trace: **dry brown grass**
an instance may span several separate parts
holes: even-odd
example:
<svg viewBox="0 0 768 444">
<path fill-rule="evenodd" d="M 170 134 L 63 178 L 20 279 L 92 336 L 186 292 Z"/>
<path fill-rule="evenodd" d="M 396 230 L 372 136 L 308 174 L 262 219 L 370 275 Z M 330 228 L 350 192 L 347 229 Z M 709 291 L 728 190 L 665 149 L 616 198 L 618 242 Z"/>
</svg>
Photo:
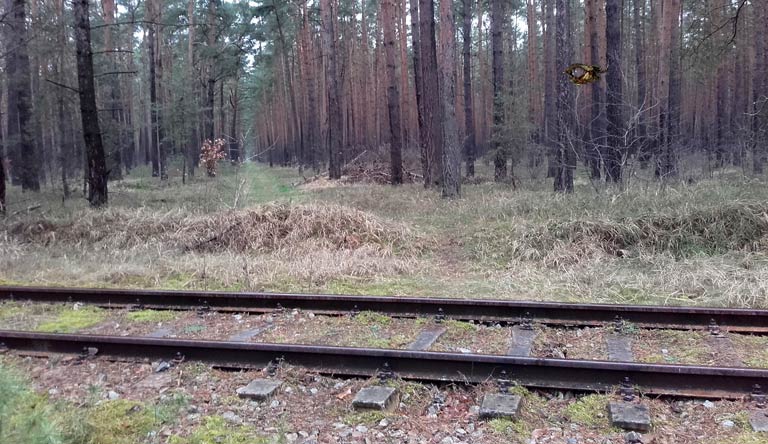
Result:
<svg viewBox="0 0 768 444">
<path fill-rule="evenodd" d="M 574 220 L 556 221 L 526 232 L 512 243 L 512 253 L 515 258 L 527 260 L 540 260 L 549 266 L 557 268 L 575 264 L 586 258 L 594 258 L 603 254 L 620 257 L 641 253 L 658 254 L 668 253 L 677 258 L 689 257 L 699 255 L 716 255 L 736 251 L 754 252 L 759 251 L 768 251 L 768 206 L 738 203 L 706 208 L 698 208 L 684 214 L 664 215 L 653 215 L 615 220 Z"/>
<path fill-rule="evenodd" d="M 363 247 L 390 253 L 393 249 L 399 252 L 414 253 L 425 247 L 425 242 L 404 226 L 382 220 L 365 212 L 332 204 L 317 205 L 268 204 L 248 209 L 192 216 L 176 211 L 163 213 L 138 210 L 115 209 L 102 212 L 86 212 L 68 221 L 59 222 L 47 219 L 19 222 L 8 227 L 5 236 L 21 241 L 44 245 L 59 245 L 88 247 L 101 250 L 150 249 L 179 249 L 183 251 L 216 253 L 225 252 L 271 252 L 286 249 L 294 249 L 309 242 L 314 249 L 355 250 Z"/>
</svg>

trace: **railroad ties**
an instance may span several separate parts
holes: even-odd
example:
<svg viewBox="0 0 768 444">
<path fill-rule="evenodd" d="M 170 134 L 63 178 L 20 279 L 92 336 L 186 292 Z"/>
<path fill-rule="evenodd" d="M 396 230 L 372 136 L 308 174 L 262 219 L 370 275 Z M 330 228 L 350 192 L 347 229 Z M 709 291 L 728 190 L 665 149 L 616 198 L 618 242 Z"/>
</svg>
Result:
<svg viewBox="0 0 768 444">
<path fill-rule="evenodd" d="M 636 394 L 733 399 L 751 398 L 755 407 L 749 417 L 754 430 L 768 431 L 766 400 L 762 387 L 768 387 L 768 369 L 743 367 L 730 336 L 734 333 L 768 334 L 768 310 L 754 310 L 585 304 L 460 299 L 282 294 L 0 287 L 0 300 L 83 303 L 110 308 L 141 307 L 145 308 L 253 313 L 269 313 L 286 309 L 303 310 L 319 315 L 335 316 L 363 311 L 372 311 L 400 318 L 432 318 L 403 349 L 364 348 L 255 342 L 273 325 L 256 325 L 230 335 L 225 341 L 177 339 L 167 325 L 142 337 L 105 336 L 0 330 L 0 342 L 9 349 L 45 355 L 50 353 L 87 354 L 110 359 L 151 359 L 167 362 L 178 360 L 200 361 L 219 367 L 242 368 L 262 368 L 277 361 L 325 374 L 355 377 L 378 376 L 378 382 L 359 391 L 352 402 L 355 408 L 387 409 L 397 404 L 398 392 L 388 379 L 397 378 L 434 382 L 477 383 L 496 381 L 496 390 L 483 398 L 478 415 L 485 418 L 515 417 L 524 402 L 509 389 L 516 384 L 537 389 L 618 392 L 622 400 L 609 404 L 608 413 L 616 427 L 646 432 L 651 415 Z M 668 329 L 706 333 L 705 340 L 715 366 L 637 363 L 631 329 Z M 607 361 L 533 357 L 532 353 L 542 328 L 602 327 Z M 442 319 L 466 321 L 506 328 L 510 335 L 505 354 L 451 353 L 430 351 L 448 329 Z M 277 394 L 282 381 L 269 378 L 255 380 L 238 391 L 238 396 L 260 401 Z"/>
</svg>

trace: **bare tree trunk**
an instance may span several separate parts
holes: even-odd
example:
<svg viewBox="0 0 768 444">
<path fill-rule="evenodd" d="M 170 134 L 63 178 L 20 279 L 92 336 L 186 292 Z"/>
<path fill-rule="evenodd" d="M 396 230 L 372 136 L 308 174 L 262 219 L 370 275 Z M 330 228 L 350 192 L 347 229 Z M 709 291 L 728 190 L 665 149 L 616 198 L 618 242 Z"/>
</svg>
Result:
<svg viewBox="0 0 768 444">
<path fill-rule="evenodd" d="M 647 102 L 646 81 L 645 52 L 645 34 L 644 13 L 642 16 L 640 12 L 645 10 L 645 0 L 633 0 L 633 19 L 635 30 L 635 53 L 637 96 L 636 102 L 637 124 L 634 144 L 637 148 L 639 161 L 642 168 L 647 167 L 648 156 L 646 118 L 646 110 L 650 107 Z"/>
<path fill-rule="evenodd" d="M 234 88 L 230 90 L 230 94 L 229 101 L 232 108 L 232 114 L 230 126 L 230 135 L 229 148 L 230 158 L 233 163 L 239 163 L 241 159 L 240 150 L 239 138 L 237 130 L 239 103 L 238 86 L 239 82 L 239 78 L 236 76 Z"/>
<path fill-rule="evenodd" d="M 572 87 L 566 76 L 559 76 L 557 83 L 557 118 L 556 122 L 558 139 L 557 170 L 554 180 L 554 191 L 568 193 L 573 192 L 573 174 L 576 164 L 575 152 L 571 142 L 573 126 L 573 100 Z M 556 66 L 567 66 L 572 54 L 570 27 L 570 5 L 569 0 L 557 0 L 556 39 Z"/>
<path fill-rule="evenodd" d="M 441 182 L 442 171 L 441 164 L 443 143 L 442 139 L 441 122 L 442 118 L 441 113 L 442 109 L 439 92 L 439 81 L 437 57 L 434 12 L 434 0 L 420 0 L 420 13 L 419 17 L 420 29 L 420 52 L 422 72 L 422 89 L 424 105 L 424 130 L 421 134 L 421 138 L 425 141 L 429 176 L 425 178 L 425 186 L 439 186 Z"/>
<path fill-rule="evenodd" d="M 6 122 L 6 153 L 9 165 L 8 173 L 12 185 L 21 185 L 22 181 L 20 154 L 20 134 L 18 122 L 18 89 L 15 82 L 20 79 L 17 73 L 16 51 L 8 51 L 5 57 L 5 77 L 7 84 L 7 96 L 6 101 L 7 105 Z M 4 42 L 3 49 L 16 47 L 17 34 L 13 25 L 15 21 L 13 17 L 14 5 L 13 0 L 5 0 L 5 11 L 9 18 L 2 23 L 3 37 Z"/>
<path fill-rule="evenodd" d="M 493 107 L 493 120 L 492 141 L 495 152 L 494 163 L 494 177 L 495 181 L 503 181 L 507 176 L 507 157 L 506 148 L 502 142 L 501 137 L 503 126 L 505 122 L 504 111 L 504 64 L 503 41 L 503 32 L 504 10 L 502 0 L 492 0 L 491 5 L 491 27 L 492 39 L 491 43 L 493 56 L 492 67 L 492 72 L 493 94 L 494 98 Z"/>
<path fill-rule="evenodd" d="M 622 68 L 622 40 L 621 25 L 622 13 L 619 0 L 606 0 L 606 24 L 605 38 L 607 46 L 607 65 L 616 68 L 607 76 L 606 105 L 606 114 L 608 118 L 607 137 L 606 176 L 607 180 L 616 183 L 622 182 L 622 160 L 624 152 L 624 124 L 622 112 L 622 83 L 623 79 Z"/>
<path fill-rule="evenodd" d="M 602 82 L 598 81 L 591 84 L 591 106 L 589 130 L 590 136 L 587 141 L 587 158 L 590 169 L 590 175 L 593 180 L 599 180 L 601 176 L 601 159 L 601 153 L 605 144 L 606 116 L 602 111 L 605 97 L 602 87 Z M 587 13 L 587 25 L 590 35 L 590 50 L 589 64 L 602 65 L 600 58 L 600 45 L 601 37 L 605 38 L 605 34 L 599 32 L 599 6 L 597 0 L 585 0 L 585 6 Z"/>
<path fill-rule="evenodd" d="M 539 104 L 540 100 L 539 85 L 538 63 L 537 59 L 538 43 L 536 12 L 534 0 L 527 0 L 527 32 L 528 46 L 527 50 L 528 76 L 528 86 L 529 90 L 528 99 L 528 121 L 532 128 L 531 135 L 534 142 L 540 139 L 539 117 Z"/>
<path fill-rule="evenodd" d="M 391 180 L 392 185 L 403 184 L 402 160 L 402 146 L 403 138 L 401 126 L 401 119 L 400 100 L 395 60 L 396 56 L 395 39 L 395 16 L 394 11 L 395 7 L 394 0 L 383 0 L 382 6 L 384 41 L 386 57 L 388 84 L 387 94 L 390 134 L 391 132 L 390 145 Z"/>
<path fill-rule="evenodd" d="M 544 138 L 548 153 L 548 160 L 547 177 L 555 177 L 558 169 L 557 164 L 557 142 L 556 89 L 557 75 L 556 77 L 555 55 L 556 37 L 554 8 L 556 0 L 543 0 L 542 4 L 545 9 L 545 17 L 546 31 L 544 35 L 545 80 L 544 103 Z"/>
<path fill-rule="evenodd" d="M 441 77 L 439 87 L 442 105 L 441 115 L 442 119 L 441 125 L 443 146 L 442 153 L 442 197 L 447 198 L 459 197 L 461 189 L 461 146 L 458 135 L 458 127 L 456 117 L 456 70 L 455 55 L 456 51 L 455 30 L 452 1 L 440 1 L 440 47 Z"/>
<path fill-rule="evenodd" d="M 754 107 L 752 111 L 753 116 L 751 120 L 752 129 L 753 173 L 761 176 L 764 172 L 764 166 L 766 159 L 766 127 L 768 123 L 768 79 L 768 44 L 764 38 L 755 38 L 755 67 L 753 79 L 753 97 Z M 768 24 L 768 9 L 764 8 L 755 8 L 755 28 L 759 29 Z"/>
<path fill-rule="evenodd" d="M 204 137 L 214 142 L 215 138 L 214 112 L 215 104 L 215 82 L 216 84 L 215 70 L 216 62 L 215 57 L 211 57 L 207 62 L 206 67 L 207 72 L 206 85 L 205 118 Z M 217 4 L 217 0 L 208 0 L 207 21 L 207 41 L 209 49 L 216 47 L 217 33 L 217 13 L 216 8 Z"/>
<path fill-rule="evenodd" d="M 156 72 L 157 48 L 156 25 L 149 22 L 148 27 L 147 41 L 148 49 L 149 79 L 150 99 L 149 105 L 150 113 L 149 139 L 148 137 L 150 157 L 152 165 L 152 177 L 159 177 L 161 174 L 160 170 L 158 130 L 158 109 Z M 150 22 L 157 22 L 157 0 L 147 0 L 147 10 Z"/>
<path fill-rule="evenodd" d="M 329 137 L 329 179 L 340 179 L 343 159 L 342 130 L 343 132 L 337 69 L 337 50 L 336 33 L 334 19 L 336 12 L 334 5 L 334 0 L 320 0 L 322 18 L 323 54 L 326 64 L 325 72 L 328 101 Z"/>
<path fill-rule="evenodd" d="M 422 173 L 424 177 L 424 184 L 427 189 L 431 185 L 429 162 L 427 148 L 427 139 L 425 123 L 424 119 L 426 114 L 423 84 L 421 50 L 421 39 L 419 25 L 420 14 L 419 7 L 419 0 L 410 0 L 410 10 L 413 58 L 415 91 L 416 91 L 417 119 L 419 134 L 418 140 L 419 144 L 422 169 Z"/>
<path fill-rule="evenodd" d="M 0 215 L 4 216 L 6 213 L 6 184 L 5 161 L 5 149 L 3 137 L 2 132 L 2 128 L 0 128 Z M 0 94 L 0 99 L 2 98 L 2 94 Z"/>
<path fill-rule="evenodd" d="M 12 143 L 16 142 L 20 171 L 21 186 L 23 190 L 34 191 L 39 191 L 40 187 L 39 175 L 40 169 L 40 160 L 35 148 L 34 131 L 34 124 L 31 103 L 31 82 L 25 7 L 25 0 L 10 0 L 7 4 L 10 12 L 12 24 L 5 23 L 6 28 L 10 26 L 11 39 L 8 44 L 12 51 L 8 58 L 8 72 L 9 86 L 9 104 L 12 89 L 15 100 L 15 109 L 9 108 L 8 118 L 9 138 Z M 12 135 L 18 137 L 18 142 L 12 140 Z"/>
<path fill-rule="evenodd" d="M 193 115 L 197 117 L 197 107 L 198 105 L 195 85 L 196 83 L 196 75 L 194 65 L 195 58 L 194 47 L 196 35 L 196 27 L 195 12 L 196 0 L 188 0 L 187 11 L 187 17 L 190 24 L 188 29 L 187 70 L 188 82 L 190 82 L 191 90 L 191 95 L 188 100 L 192 102 L 191 107 L 194 113 Z M 187 173 L 190 177 L 194 177 L 195 168 L 199 161 L 199 154 L 200 138 L 197 129 L 196 119 L 194 119 L 191 125 L 190 138 L 187 147 L 186 157 Z"/>
<path fill-rule="evenodd" d="M 475 173 L 476 141 L 473 108 L 471 65 L 472 18 L 472 0 L 462 0 L 463 7 L 462 11 L 463 21 L 463 66 L 465 125 L 466 138 L 464 142 L 464 150 L 466 158 L 466 177 L 474 177 Z"/>
<path fill-rule="evenodd" d="M 86 148 L 88 169 L 88 199 L 92 207 L 100 207 L 108 204 L 108 194 L 106 162 L 99 123 L 96 102 L 92 53 L 90 32 L 89 7 L 88 0 L 74 0 L 75 33 L 77 50 L 77 60 L 78 82 L 83 133 Z"/>
<path fill-rule="evenodd" d="M 317 171 L 318 167 L 317 160 L 318 147 L 317 147 L 320 135 L 320 123 L 317 111 L 316 73 L 317 73 L 316 65 L 312 61 L 312 40 L 310 34 L 309 12 L 305 2 L 303 10 L 303 14 L 302 39 L 305 51 L 304 63 L 304 83 L 306 87 L 307 101 L 307 113 L 306 117 L 308 132 L 307 137 L 306 162 L 312 166 L 313 170 Z"/>
</svg>

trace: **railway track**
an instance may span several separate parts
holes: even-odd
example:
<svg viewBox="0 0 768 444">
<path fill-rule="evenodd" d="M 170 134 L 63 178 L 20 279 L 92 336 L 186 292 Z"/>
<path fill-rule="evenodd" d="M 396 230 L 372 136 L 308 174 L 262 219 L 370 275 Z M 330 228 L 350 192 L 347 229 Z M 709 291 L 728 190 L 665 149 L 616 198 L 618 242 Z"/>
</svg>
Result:
<svg viewBox="0 0 768 444">
<path fill-rule="evenodd" d="M 768 311 L 752 310 L 528 302 L 510 301 L 284 294 L 42 288 L 22 287 L 0 287 L 0 300 L 44 302 L 79 302 L 111 308 L 142 307 L 147 308 L 266 312 L 284 309 L 301 309 L 319 313 L 336 314 L 367 310 L 403 317 L 429 316 L 513 324 L 512 336 L 523 340 L 504 355 L 426 351 L 441 331 L 429 324 L 421 337 L 405 350 L 266 343 L 229 340 L 200 340 L 72 334 L 58 334 L 0 329 L 0 341 L 5 347 L 24 353 L 94 354 L 110 359 L 176 359 L 202 361 L 219 367 L 238 368 L 262 367 L 277 361 L 336 376 L 373 376 L 385 369 L 403 378 L 427 381 L 474 383 L 495 379 L 510 379 L 528 387 L 593 391 L 608 391 L 630 386 L 646 394 L 729 399 L 747 398 L 755 386 L 768 387 L 768 369 L 736 367 L 639 363 L 615 353 L 609 361 L 530 357 L 531 330 L 525 326 L 533 318 L 536 322 L 584 326 L 613 324 L 617 318 L 648 328 L 706 329 L 722 338 L 721 331 L 736 331 L 762 334 L 768 331 Z M 610 338 L 621 346 L 625 336 L 617 333 Z"/>
<path fill-rule="evenodd" d="M 491 322 L 517 323 L 525 318 L 543 324 L 558 324 L 578 326 L 601 326 L 621 320 L 645 328 L 686 329 L 705 329 L 714 324 L 728 331 L 756 334 L 768 334 L 768 310 L 605 304 L 580 304 L 547 302 L 449 298 L 396 297 L 341 295 L 191 291 L 105 289 L 81 288 L 21 287 L 0 286 L 0 301 L 10 300 L 53 303 L 78 302 L 108 308 L 138 307 L 152 309 L 166 309 L 181 310 L 200 309 L 221 311 L 262 313 L 285 309 L 297 309 L 329 314 L 340 314 L 358 311 L 370 311 L 401 317 L 445 316 L 452 319 Z"/>
</svg>

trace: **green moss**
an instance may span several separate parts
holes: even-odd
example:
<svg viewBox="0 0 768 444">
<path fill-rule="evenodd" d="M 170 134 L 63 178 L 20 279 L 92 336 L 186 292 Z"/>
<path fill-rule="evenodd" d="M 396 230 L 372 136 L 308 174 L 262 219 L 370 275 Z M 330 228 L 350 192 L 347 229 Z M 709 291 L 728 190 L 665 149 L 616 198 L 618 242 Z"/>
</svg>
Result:
<svg viewBox="0 0 768 444">
<path fill-rule="evenodd" d="M 184 437 L 174 436 L 169 439 L 169 444 L 266 444 L 269 442 L 267 438 L 259 435 L 245 426 L 234 426 L 229 424 L 220 416 L 205 417 L 203 424 L 196 428 L 189 437 Z"/>
<path fill-rule="evenodd" d="M 570 404 L 566 407 L 564 412 L 566 417 L 571 421 L 586 426 L 607 426 L 608 424 L 606 411 L 608 402 L 608 396 L 593 394 L 582 397 L 577 401 Z"/>
<path fill-rule="evenodd" d="M 766 437 L 764 433 L 751 431 L 745 431 L 728 441 L 734 444 L 764 444 L 766 441 Z"/>
<path fill-rule="evenodd" d="M 112 401 L 105 401 L 91 408 L 86 419 L 90 432 L 91 439 L 90 444 L 133 444 L 141 441 L 152 429 L 155 424 L 155 418 L 153 412 L 140 402 L 119 399 Z"/>
<path fill-rule="evenodd" d="M 205 330 L 205 326 L 201 325 L 189 325 L 184 328 L 184 332 L 187 333 L 197 333 L 201 332 Z"/>
<path fill-rule="evenodd" d="M 529 435 L 530 431 L 527 425 L 523 421 L 517 420 L 512 420 L 504 418 L 498 418 L 488 421 L 489 428 L 497 435 L 510 439 L 518 438 Z"/>
<path fill-rule="evenodd" d="M 9 301 L 4 302 L 0 303 L 0 320 L 2 320 L 17 316 L 24 312 L 24 308 L 22 304 L 17 302 Z M 0 285 L 4 285 L 1 283 L 0 281 Z"/>
<path fill-rule="evenodd" d="M 392 416 L 391 413 L 375 410 L 368 411 L 363 411 L 351 413 L 342 418 L 342 422 L 351 426 L 354 426 L 362 424 L 367 425 L 378 424 L 381 420 Z"/>
<path fill-rule="evenodd" d="M 173 320 L 177 317 L 177 313 L 172 311 L 158 310 L 140 310 L 138 311 L 129 312 L 126 316 L 127 319 L 132 322 L 143 323 L 150 323 L 165 322 Z"/>
<path fill-rule="evenodd" d="M 361 324 L 366 325 L 388 325 L 392 322 L 392 318 L 375 312 L 367 311 L 363 311 L 354 317 L 355 321 Z"/>
<path fill-rule="evenodd" d="M 54 319 L 43 323 L 38 326 L 36 330 L 42 332 L 70 333 L 96 325 L 102 321 L 105 317 L 104 310 L 97 307 L 87 307 L 76 309 L 71 309 L 63 311 Z"/>
</svg>

